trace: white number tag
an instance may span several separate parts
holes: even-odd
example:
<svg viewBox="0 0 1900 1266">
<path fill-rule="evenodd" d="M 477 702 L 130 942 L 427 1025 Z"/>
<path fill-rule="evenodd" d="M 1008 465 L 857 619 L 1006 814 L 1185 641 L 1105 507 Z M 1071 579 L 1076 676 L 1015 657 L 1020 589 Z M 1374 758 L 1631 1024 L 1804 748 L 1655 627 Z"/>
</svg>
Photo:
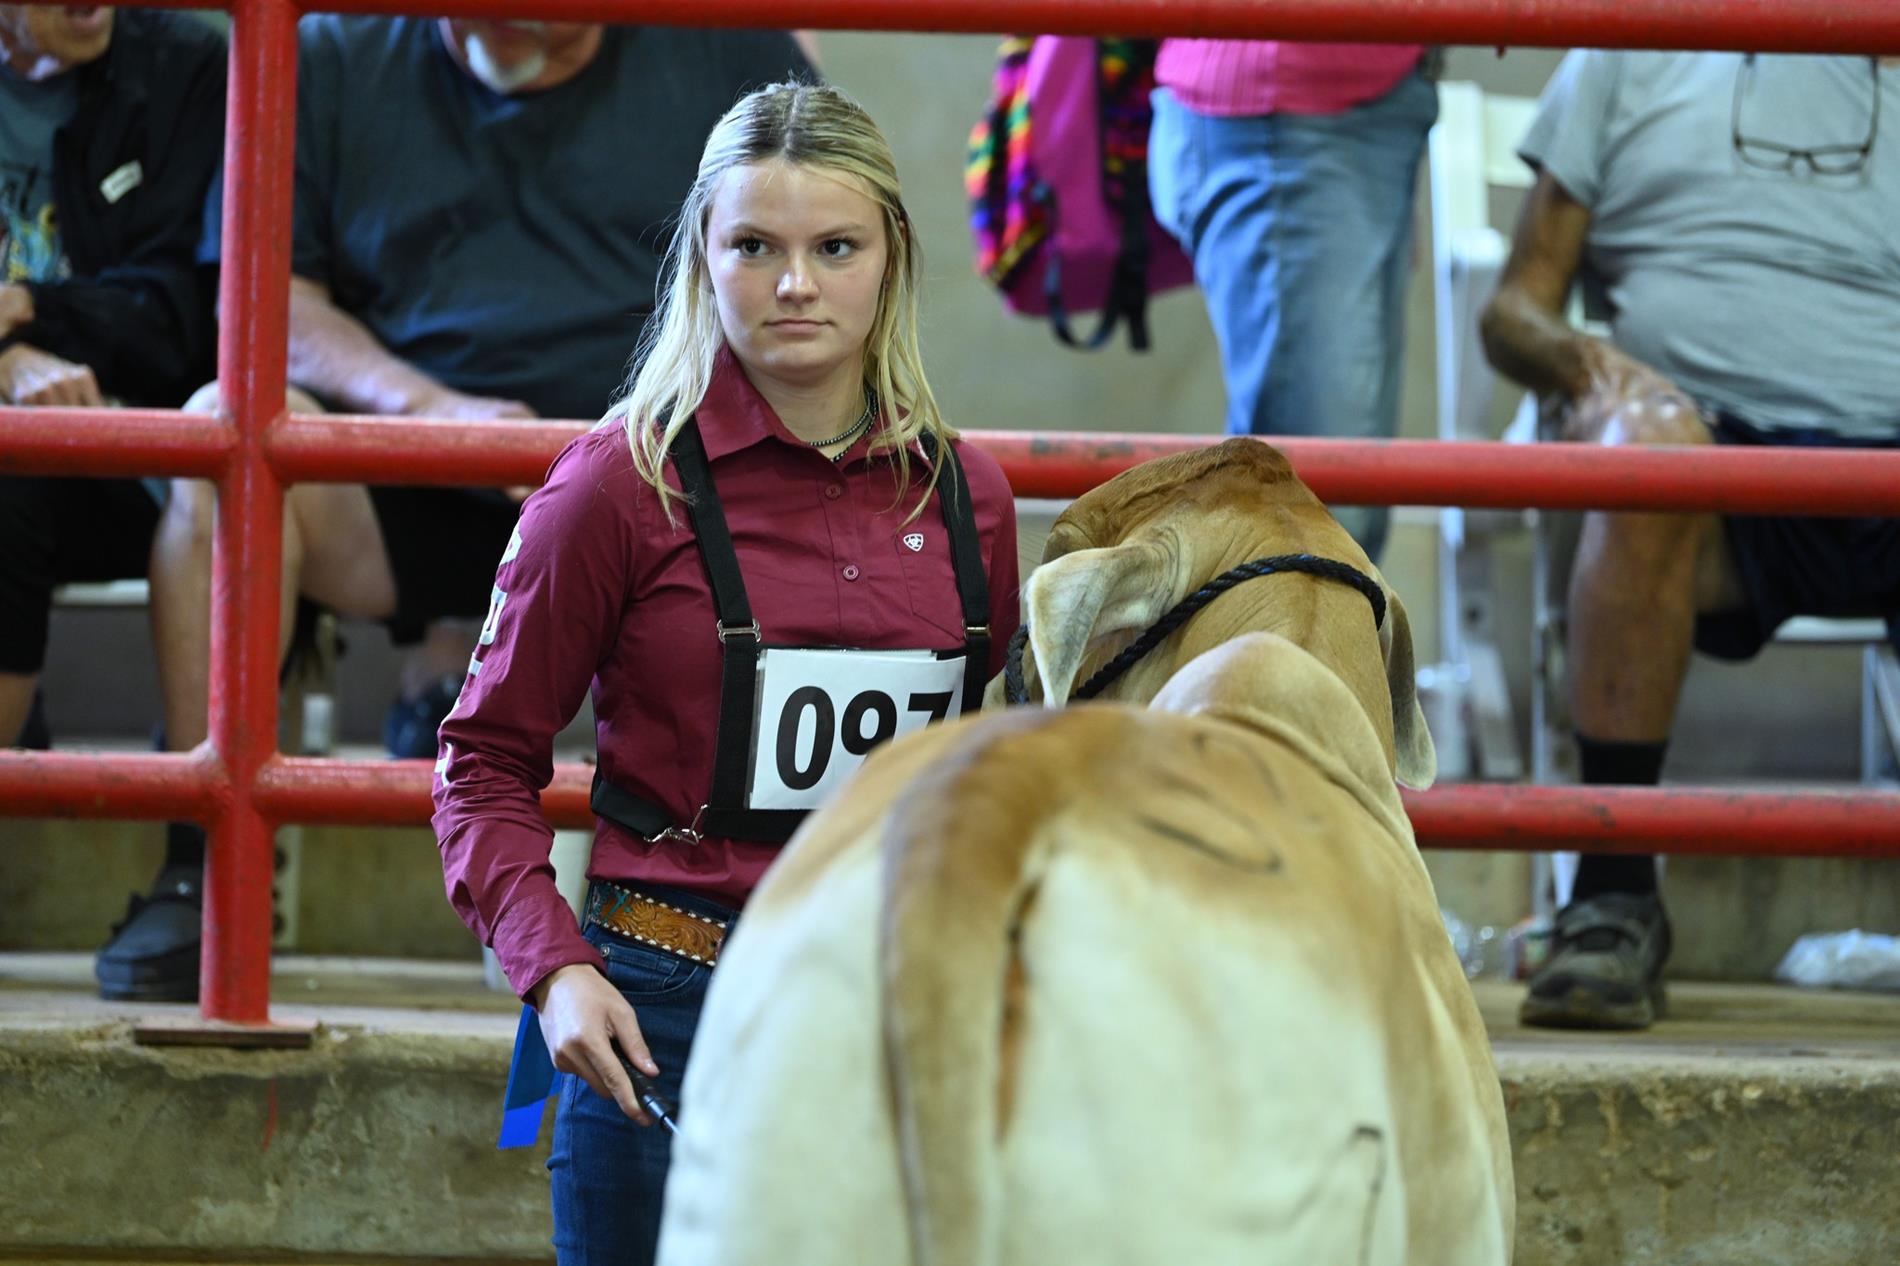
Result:
<svg viewBox="0 0 1900 1266">
<path fill-rule="evenodd" d="M 941 659 L 929 651 L 876 651 L 787 648 L 764 648 L 758 668 L 758 704 L 748 801 L 752 809 L 809 809 L 817 806 L 856 769 L 874 746 L 961 713 L 965 658 Z"/>
</svg>

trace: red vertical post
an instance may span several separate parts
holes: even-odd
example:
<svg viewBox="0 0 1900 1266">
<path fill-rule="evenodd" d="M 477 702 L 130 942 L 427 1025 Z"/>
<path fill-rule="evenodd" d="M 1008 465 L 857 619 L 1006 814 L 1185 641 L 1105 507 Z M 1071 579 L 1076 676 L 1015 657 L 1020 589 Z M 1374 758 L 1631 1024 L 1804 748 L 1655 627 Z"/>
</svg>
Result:
<svg viewBox="0 0 1900 1266">
<path fill-rule="evenodd" d="M 213 812 L 206 880 L 200 993 L 205 1019 L 260 1025 L 268 1020 L 274 824 L 260 812 L 254 796 L 258 770 L 275 752 L 283 489 L 264 456 L 265 431 L 284 414 L 298 10 L 290 0 L 241 0 L 233 7 L 225 160 L 219 373 L 227 419 L 236 428 L 237 446 L 222 476 L 213 554 L 209 698 L 209 740 L 228 773 L 232 795 Z"/>
</svg>

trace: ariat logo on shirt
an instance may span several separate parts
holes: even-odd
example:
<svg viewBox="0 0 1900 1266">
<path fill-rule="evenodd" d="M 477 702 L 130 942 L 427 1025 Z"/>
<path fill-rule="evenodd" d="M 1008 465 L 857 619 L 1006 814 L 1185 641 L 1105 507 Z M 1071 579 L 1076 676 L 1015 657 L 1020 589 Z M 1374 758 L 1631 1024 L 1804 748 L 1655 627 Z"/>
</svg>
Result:
<svg viewBox="0 0 1900 1266">
<path fill-rule="evenodd" d="M 921 552 L 926 539 L 922 533 L 913 532 L 905 535 L 902 539 L 902 543 L 913 552 Z"/>
</svg>

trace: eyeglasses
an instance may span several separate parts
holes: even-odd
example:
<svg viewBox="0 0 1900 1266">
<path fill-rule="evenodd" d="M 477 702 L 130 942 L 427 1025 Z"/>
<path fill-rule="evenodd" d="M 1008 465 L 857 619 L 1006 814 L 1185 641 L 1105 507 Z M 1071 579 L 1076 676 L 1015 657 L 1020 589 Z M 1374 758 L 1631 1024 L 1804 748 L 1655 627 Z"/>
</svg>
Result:
<svg viewBox="0 0 1900 1266">
<path fill-rule="evenodd" d="M 1865 140 L 1857 144 L 1836 144 L 1812 147 L 1793 147 L 1778 142 L 1744 136 L 1742 128 L 1743 99 L 1756 74 L 1756 56 L 1751 53 L 1745 56 L 1738 70 L 1732 110 L 1732 138 L 1734 150 L 1744 163 L 1760 169 L 1784 173 L 1796 171 L 1802 164 L 1817 175 L 1846 176 L 1857 174 L 1866 166 L 1874 147 L 1880 114 L 1881 88 L 1877 59 L 1868 58 L 1873 93 L 1870 119 Z"/>
</svg>

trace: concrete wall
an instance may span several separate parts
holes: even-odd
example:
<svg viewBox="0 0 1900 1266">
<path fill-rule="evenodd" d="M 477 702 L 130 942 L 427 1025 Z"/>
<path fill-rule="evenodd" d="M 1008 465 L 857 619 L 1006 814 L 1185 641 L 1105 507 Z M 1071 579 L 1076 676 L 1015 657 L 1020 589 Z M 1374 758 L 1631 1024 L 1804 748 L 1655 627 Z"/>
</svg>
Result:
<svg viewBox="0 0 1900 1266">
<path fill-rule="evenodd" d="M 28 1002 L 28 1021 L 0 1023 L 0 1259 L 67 1263 L 100 1259 L 245 1262 L 548 1261 L 546 1147 L 496 1152 L 493 1142 L 512 1021 L 504 1016 L 388 1011 L 325 1024 L 308 1051 L 242 1051 L 135 1046 L 125 1024 L 62 1022 L 57 1004 Z M 1863 1266 L 1900 1260 L 1900 1225 L 1891 1196 L 1900 1173 L 1892 1142 L 1900 1125 L 1900 1077 L 1879 1020 L 1859 1028 L 1834 1020 L 1852 999 L 1802 999 L 1800 1016 L 1777 1016 L 1758 996 L 1731 993 L 1734 1014 L 1681 1046 L 1620 1040 L 1570 1048 L 1543 1039 L 1501 1042 L 1497 1057 L 1514 1151 L 1518 1266 Z M 1834 1033 L 1827 1050 L 1803 1052 L 1817 1023 Z"/>
</svg>

